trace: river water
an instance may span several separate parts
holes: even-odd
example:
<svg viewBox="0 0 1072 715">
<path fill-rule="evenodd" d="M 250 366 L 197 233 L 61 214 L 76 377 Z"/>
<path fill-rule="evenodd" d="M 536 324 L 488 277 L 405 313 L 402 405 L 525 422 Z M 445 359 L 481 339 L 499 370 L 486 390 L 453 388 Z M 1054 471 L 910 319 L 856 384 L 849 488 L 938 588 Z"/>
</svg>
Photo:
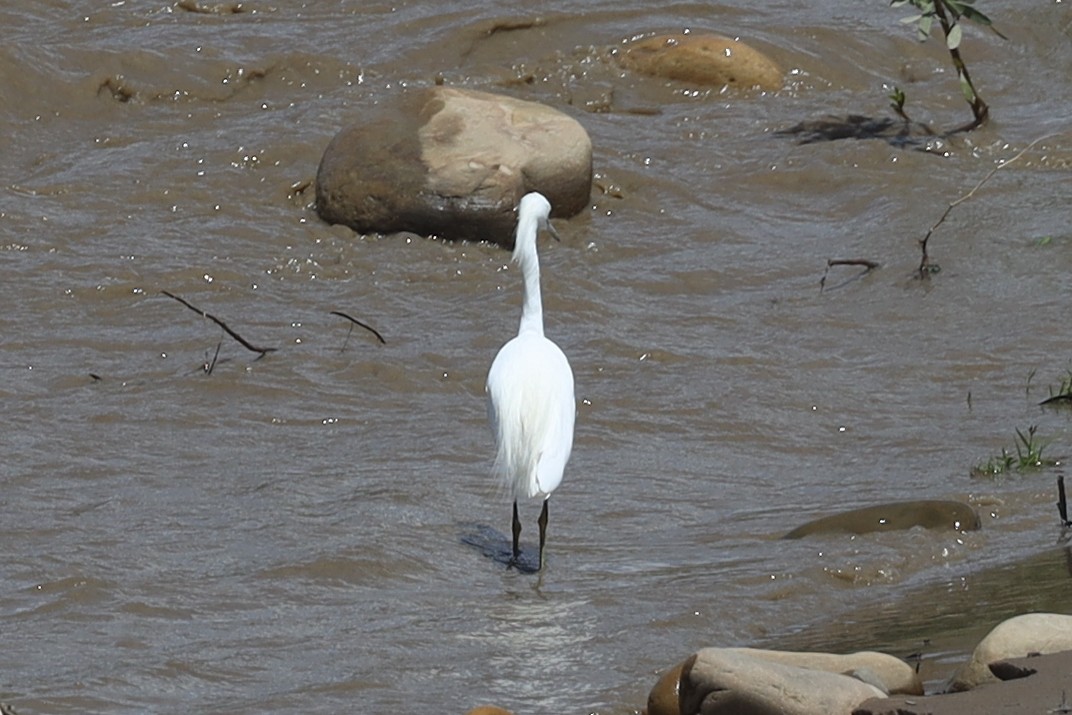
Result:
<svg viewBox="0 0 1072 715">
<path fill-rule="evenodd" d="M 1054 483 L 1065 467 L 973 479 L 971 467 L 1014 447 L 1016 430 L 1036 426 L 1048 457 L 1064 462 L 1072 444 L 1069 414 L 1037 406 L 1072 368 L 1066 324 L 1071 304 L 1072 16 L 1063 1 L 980 3 L 1009 40 L 969 27 L 961 49 L 993 117 L 985 129 L 948 139 L 801 141 L 784 130 L 825 116 L 887 118 L 891 85 L 905 89 L 909 115 L 940 133 L 970 119 L 940 38 L 921 44 L 885 1 L 675 3 L 659 9 L 635 0 L 502 4 L 490 2 L 76 3 L 54 0 L 0 5 L 0 174 L 0 393 L 4 417 L 0 471 L 0 697 L 25 713 L 463 712 L 486 701 L 527 713 L 635 713 L 660 672 L 703 645 L 884 649 L 950 665 L 1001 617 L 1025 610 L 1069 608 Z M 588 212 L 555 223 L 564 241 L 541 243 L 547 332 L 572 359 L 579 400 L 574 456 L 551 503 L 547 570 L 539 577 L 507 569 L 469 544 L 506 539 L 510 508 L 489 478 L 492 449 L 482 385 L 495 350 L 517 329 L 521 281 L 501 248 L 399 235 L 365 237 L 317 219 L 308 187 L 326 143 L 370 104 L 436 80 L 542 102 L 575 116 L 592 136 L 597 183 Z M 788 69 L 784 90 L 737 96 L 618 71 L 611 50 L 634 35 L 687 28 L 741 36 Z M 843 509 L 911 498 L 967 499 L 983 514 L 982 530 L 778 539 L 796 524 Z M 918 281 L 919 241 L 949 204 L 1027 147 L 951 213 L 929 241 L 939 272 Z M 172 292 L 225 321 L 251 343 L 278 349 L 260 358 L 160 291 Z M 538 503 L 522 504 L 525 548 L 533 550 Z M 330 313 L 341 310 L 378 328 L 384 345 Z M 829 259 L 877 260 L 879 270 L 834 266 L 819 289 Z"/>
</svg>

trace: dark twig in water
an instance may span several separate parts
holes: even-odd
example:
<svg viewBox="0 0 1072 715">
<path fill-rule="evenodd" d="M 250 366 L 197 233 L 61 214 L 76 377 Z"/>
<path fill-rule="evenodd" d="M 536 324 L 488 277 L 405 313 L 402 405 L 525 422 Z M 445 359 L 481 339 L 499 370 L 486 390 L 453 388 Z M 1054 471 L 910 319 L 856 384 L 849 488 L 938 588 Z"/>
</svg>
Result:
<svg viewBox="0 0 1072 715">
<path fill-rule="evenodd" d="M 930 643 L 930 639 L 924 639 L 921 643 L 922 647 L 921 650 L 910 654 L 905 657 L 906 662 L 915 662 L 914 670 L 918 674 L 920 671 L 921 665 L 924 659 L 924 650 Z"/>
<path fill-rule="evenodd" d="M 1057 504 L 1062 524 L 1065 528 L 1072 526 L 1072 522 L 1069 521 L 1068 517 L 1066 495 L 1063 475 L 1057 478 L 1058 496 L 1058 500 Z"/>
<path fill-rule="evenodd" d="M 271 347 L 257 347 L 248 342 L 221 320 L 210 314 L 196 307 L 182 298 L 167 291 L 160 291 L 165 295 L 179 302 L 195 312 L 215 323 L 224 330 L 227 334 L 238 342 L 244 347 L 252 352 L 259 353 L 260 357 L 278 349 Z"/>
<path fill-rule="evenodd" d="M 940 269 L 938 265 L 930 262 L 928 251 L 928 242 L 934 231 L 943 223 L 954 208 L 965 201 L 973 197 L 976 192 L 999 170 L 1015 162 L 1040 141 L 1051 136 L 1052 134 L 1037 138 L 1031 142 L 1010 159 L 992 168 L 970 191 L 949 204 L 937 222 L 928 230 L 923 238 L 919 240 L 922 255 L 920 264 L 916 274 L 921 280 L 926 279 L 933 273 L 937 273 Z"/>
<path fill-rule="evenodd" d="M 864 275 L 878 268 L 881 265 L 877 262 L 866 259 L 828 259 L 826 268 L 820 282 L 820 292 L 823 291 L 830 268 L 836 266 L 861 266 L 865 268 Z"/>
<path fill-rule="evenodd" d="M 357 325 L 372 333 L 378 339 L 381 344 L 386 344 L 385 340 L 379 332 L 370 326 L 363 322 L 354 318 L 346 313 L 339 311 L 330 311 L 330 314 L 339 316 L 351 322 L 350 331 L 352 332 L 353 325 Z M 350 333 L 348 331 L 347 340 L 348 341 Z M 343 348 L 345 350 L 345 342 Z"/>
<path fill-rule="evenodd" d="M 827 263 L 828 267 L 847 265 L 865 266 L 868 270 L 873 270 L 879 267 L 880 263 L 866 259 L 829 259 Z"/>
<path fill-rule="evenodd" d="M 216 348 L 215 353 L 211 361 L 206 359 L 203 367 L 206 374 L 211 375 L 217 362 L 220 350 L 222 345 L 222 341 L 219 341 Z"/>
</svg>

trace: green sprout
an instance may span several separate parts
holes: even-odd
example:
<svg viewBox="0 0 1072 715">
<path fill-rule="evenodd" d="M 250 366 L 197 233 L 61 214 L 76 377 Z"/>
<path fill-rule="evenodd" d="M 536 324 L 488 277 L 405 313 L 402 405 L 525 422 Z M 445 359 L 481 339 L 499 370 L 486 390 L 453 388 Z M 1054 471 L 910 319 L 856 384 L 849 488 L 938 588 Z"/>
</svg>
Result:
<svg viewBox="0 0 1072 715">
<path fill-rule="evenodd" d="M 1027 428 L 1026 434 L 1019 429 L 1015 429 L 1016 437 L 1014 444 L 1015 453 L 1011 452 L 1005 448 L 1001 449 L 1000 455 L 991 457 L 985 463 L 981 463 L 973 467 L 971 471 L 972 476 L 987 476 L 992 477 L 1002 475 L 1013 471 L 1018 472 L 1038 470 L 1044 467 L 1057 465 L 1058 461 L 1042 457 L 1045 444 L 1037 435 L 1037 425 L 1033 425 Z"/>
</svg>

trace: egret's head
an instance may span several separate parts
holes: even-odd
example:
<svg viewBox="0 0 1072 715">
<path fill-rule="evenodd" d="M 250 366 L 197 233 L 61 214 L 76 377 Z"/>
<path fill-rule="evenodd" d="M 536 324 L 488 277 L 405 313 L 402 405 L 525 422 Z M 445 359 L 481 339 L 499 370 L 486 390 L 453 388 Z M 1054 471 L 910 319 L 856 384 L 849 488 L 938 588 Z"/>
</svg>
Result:
<svg viewBox="0 0 1072 715">
<path fill-rule="evenodd" d="M 518 224 L 515 247 L 515 253 L 518 246 L 525 242 L 535 243 L 536 235 L 541 228 L 547 231 L 557 240 L 561 240 L 557 232 L 549 221 L 551 206 L 548 200 L 541 194 L 537 192 L 532 192 L 525 195 L 518 204 Z"/>
</svg>

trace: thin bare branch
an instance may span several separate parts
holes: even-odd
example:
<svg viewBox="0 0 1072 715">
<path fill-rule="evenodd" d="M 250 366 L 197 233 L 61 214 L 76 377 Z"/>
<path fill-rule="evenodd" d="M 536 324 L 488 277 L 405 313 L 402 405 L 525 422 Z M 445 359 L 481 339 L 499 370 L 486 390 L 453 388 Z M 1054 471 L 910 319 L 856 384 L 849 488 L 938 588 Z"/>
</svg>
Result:
<svg viewBox="0 0 1072 715">
<path fill-rule="evenodd" d="M 865 268 L 865 272 L 859 275 L 865 275 L 881 266 L 878 262 L 867 259 L 828 259 L 826 268 L 820 281 L 820 292 L 823 292 L 828 275 L 831 267 L 838 266 L 861 266 Z"/>
<path fill-rule="evenodd" d="M 372 333 L 377 338 L 381 344 L 386 344 L 385 340 L 379 332 L 370 326 L 363 322 L 354 318 L 346 313 L 339 311 L 330 311 L 330 314 L 341 317 L 349 321 L 353 324 L 361 327 Z"/>
<path fill-rule="evenodd" d="M 162 293 L 184 305 L 191 310 L 212 321 L 220 327 L 231 337 L 247 349 L 262 356 L 278 349 L 271 347 L 258 347 L 253 345 L 247 341 L 220 319 L 196 307 L 184 299 L 165 290 Z"/>
<path fill-rule="evenodd" d="M 928 243 L 933 233 L 946 219 L 955 207 L 973 197 L 978 190 L 993 177 L 996 172 L 1008 166 L 1019 159 L 1028 151 L 1041 141 L 1054 135 L 1048 134 L 1037 138 L 1022 149 L 1009 160 L 995 166 L 968 192 L 949 204 L 935 224 L 930 228 L 919 242 L 922 255 L 920 264 L 917 272 L 920 279 L 926 279 L 933 270 L 933 267 L 929 260 L 928 249 Z"/>
</svg>

